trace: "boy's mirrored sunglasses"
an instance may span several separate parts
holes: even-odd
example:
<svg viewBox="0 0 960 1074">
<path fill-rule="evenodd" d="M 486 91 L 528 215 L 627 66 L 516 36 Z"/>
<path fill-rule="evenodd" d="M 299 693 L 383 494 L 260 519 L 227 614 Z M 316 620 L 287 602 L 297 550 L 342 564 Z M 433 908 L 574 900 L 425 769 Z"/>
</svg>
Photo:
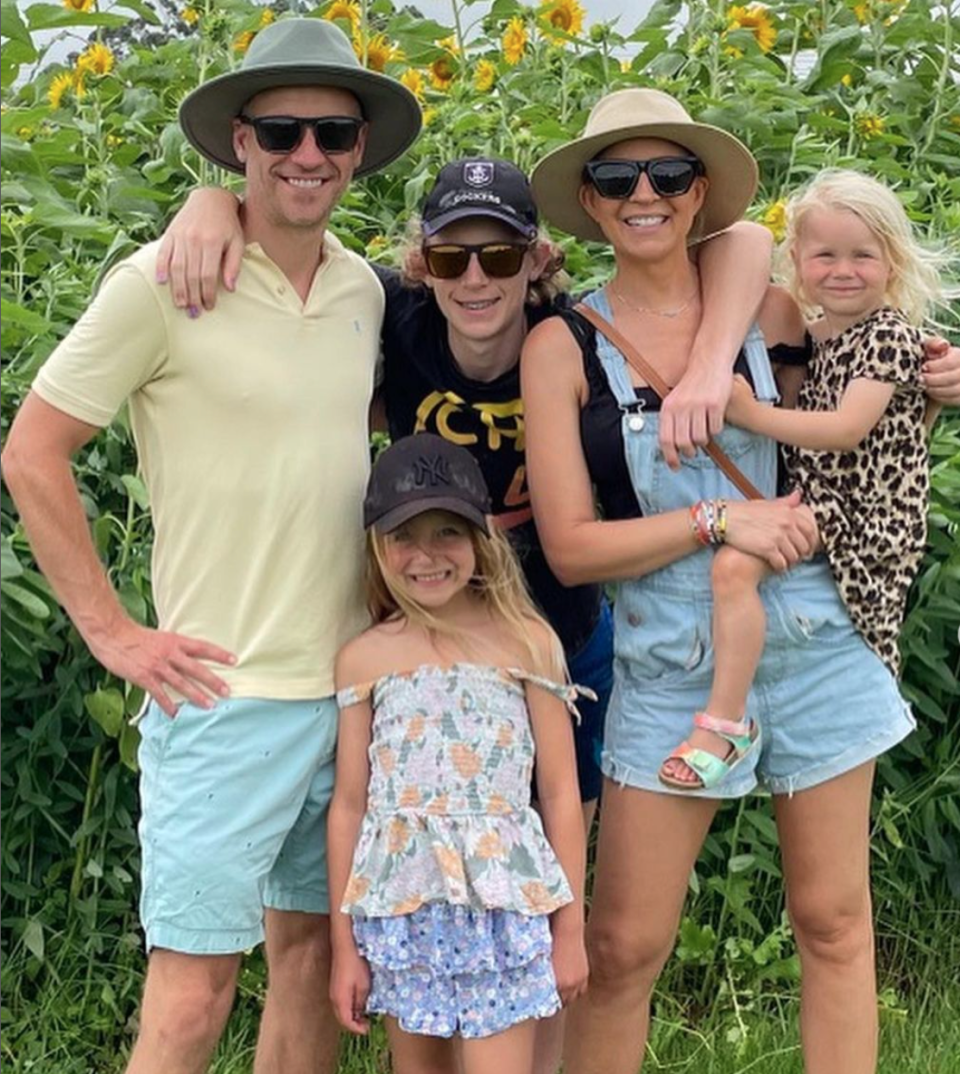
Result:
<svg viewBox="0 0 960 1074">
<path fill-rule="evenodd" d="M 514 276 L 520 271 L 525 255 L 531 247 L 531 243 L 509 243 L 499 242 L 476 245 L 453 244 L 423 245 L 422 251 L 429 273 L 436 278 L 451 279 L 461 276 L 467 270 L 471 255 L 476 254 L 481 268 L 487 276 L 495 278 L 506 278 Z"/>
<path fill-rule="evenodd" d="M 703 163 L 697 157 L 665 156 L 642 161 L 610 159 L 591 161 L 585 165 L 583 176 L 584 182 L 590 182 L 603 198 L 623 200 L 630 197 L 636 189 L 642 174 L 646 173 L 651 187 L 657 195 L 668 198 L 685 194 L 689 191 L 695 179 L 704 173 Z"/>
<path fill-rule="evenodd" d="M 253 127 L 259 145 L 264 151 L 274 153 L 291 153 L 300 145 L 307 129 L 312 128 L 317 147 L 327 154 L 347 152 L 355 148 L 364 122 L 361 118 L 349 116 L 329 116 L 312 118 L 288 116 L 270 116 L 252 117 L 242 113 L 238 118 L 243 123 Z"/>
</svg>

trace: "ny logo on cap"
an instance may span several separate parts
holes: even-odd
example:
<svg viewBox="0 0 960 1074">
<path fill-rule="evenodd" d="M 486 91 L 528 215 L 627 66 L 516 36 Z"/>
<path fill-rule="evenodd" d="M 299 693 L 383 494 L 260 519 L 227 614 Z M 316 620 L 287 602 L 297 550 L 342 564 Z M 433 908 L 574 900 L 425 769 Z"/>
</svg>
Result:
<svg viewBox="0 0 960 1074">
<path fill-rule="evenodd" d="M 429 485 L 435 488 L 439 483 L 450 484 L 448 461 L 439 455 L 431 457 L 421 455 L 414 463 L 415 475 L 415 485 L 422 487 Z"/>
<path fill-rule="evenodd" d="M 473 187 L 482 187 L 492 184 L 494 177 L 494 167 L 493 162 L 481 161 L 479 162 L 470 162 L 464 166 L 463 174 L 464 182 Z"/>
</svg>

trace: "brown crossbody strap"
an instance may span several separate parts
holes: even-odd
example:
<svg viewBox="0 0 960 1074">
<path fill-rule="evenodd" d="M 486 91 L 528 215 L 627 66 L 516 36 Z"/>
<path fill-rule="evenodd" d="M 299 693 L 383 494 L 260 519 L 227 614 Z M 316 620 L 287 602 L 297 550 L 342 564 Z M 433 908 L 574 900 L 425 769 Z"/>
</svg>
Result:
<svg viewBox="0 0 960 1074">
<path fill-rule="evenodd" d="M 574 308 L 619 350 L 626 360 L 644 379 L 649 386 L 655 391 L 662 401 L 669 392 L 671 388 L 625 336 L 593 308 L 580 302 Z M 712 439 L 704 449 L 722 471 L 747 499 L 765 499 L 762 494 Z"/>
</svg>

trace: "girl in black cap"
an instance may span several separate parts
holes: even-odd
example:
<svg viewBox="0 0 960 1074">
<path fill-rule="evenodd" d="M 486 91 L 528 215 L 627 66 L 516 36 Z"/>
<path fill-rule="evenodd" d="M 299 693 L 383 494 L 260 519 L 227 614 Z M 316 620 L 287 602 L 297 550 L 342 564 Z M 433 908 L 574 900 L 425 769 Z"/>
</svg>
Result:
<svg viewBox="0 0 960 1074">
<path fill-rule="evenodd" d="M 535 1019 L 550 1017 L 584 990 L 587 970 L 583 936 L 584 843 L 569 715 L 580 688 L 566 684 L 559 640 L 530 602 L 509 543 L 485 518 L 490 502 L 480 469 L 468 452 L 431 433 L 400 440 L 379 457 L 363 505 L 369 534 L 367 595 L 373 626 L 340 650 L 336 672 L 340 720 L 336 783 L 328 828 L 334 958 L 331 993 L 338 1019 L 353 1033 L 367 1032 L 366 1013 L 385 1013 L 395 1070 L 402 1073 L 453 1066 L 448 1037 L 460 1037 L 464 1073 L 527 1074 L 532 1069 Z M 540 814 L 529 805 L 535 745 Z"/>
</svg>

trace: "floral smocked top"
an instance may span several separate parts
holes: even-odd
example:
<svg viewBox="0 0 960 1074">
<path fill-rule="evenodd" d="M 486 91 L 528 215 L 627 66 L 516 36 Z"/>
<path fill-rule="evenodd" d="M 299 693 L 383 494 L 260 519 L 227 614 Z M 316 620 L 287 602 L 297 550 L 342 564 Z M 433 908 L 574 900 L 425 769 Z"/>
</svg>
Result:
<svg viewBox="0 0 960 1074">
<path fill-rule="evenodd" d="M 424 904 L 440 901 L 481 910 L 497 908 L 529 914 L 546 914 L 573 900 L 568 881 L 544 833 L 540 817 L 531 805 L 534 746 L 523 683 L 531 683 L 562 699 L 574 715 L 576 695 L 592 696 L 592 692 L 571 684 L 559 684 L 519 669 L 460 663 L 446 668 L 428 665 L 339 691 L 336 698 L 342 710 L 371 697 L 373 714 L 368 801 L 341 910 L 354 916 L 387 917 L 411 913 Z"/>
</svg>

